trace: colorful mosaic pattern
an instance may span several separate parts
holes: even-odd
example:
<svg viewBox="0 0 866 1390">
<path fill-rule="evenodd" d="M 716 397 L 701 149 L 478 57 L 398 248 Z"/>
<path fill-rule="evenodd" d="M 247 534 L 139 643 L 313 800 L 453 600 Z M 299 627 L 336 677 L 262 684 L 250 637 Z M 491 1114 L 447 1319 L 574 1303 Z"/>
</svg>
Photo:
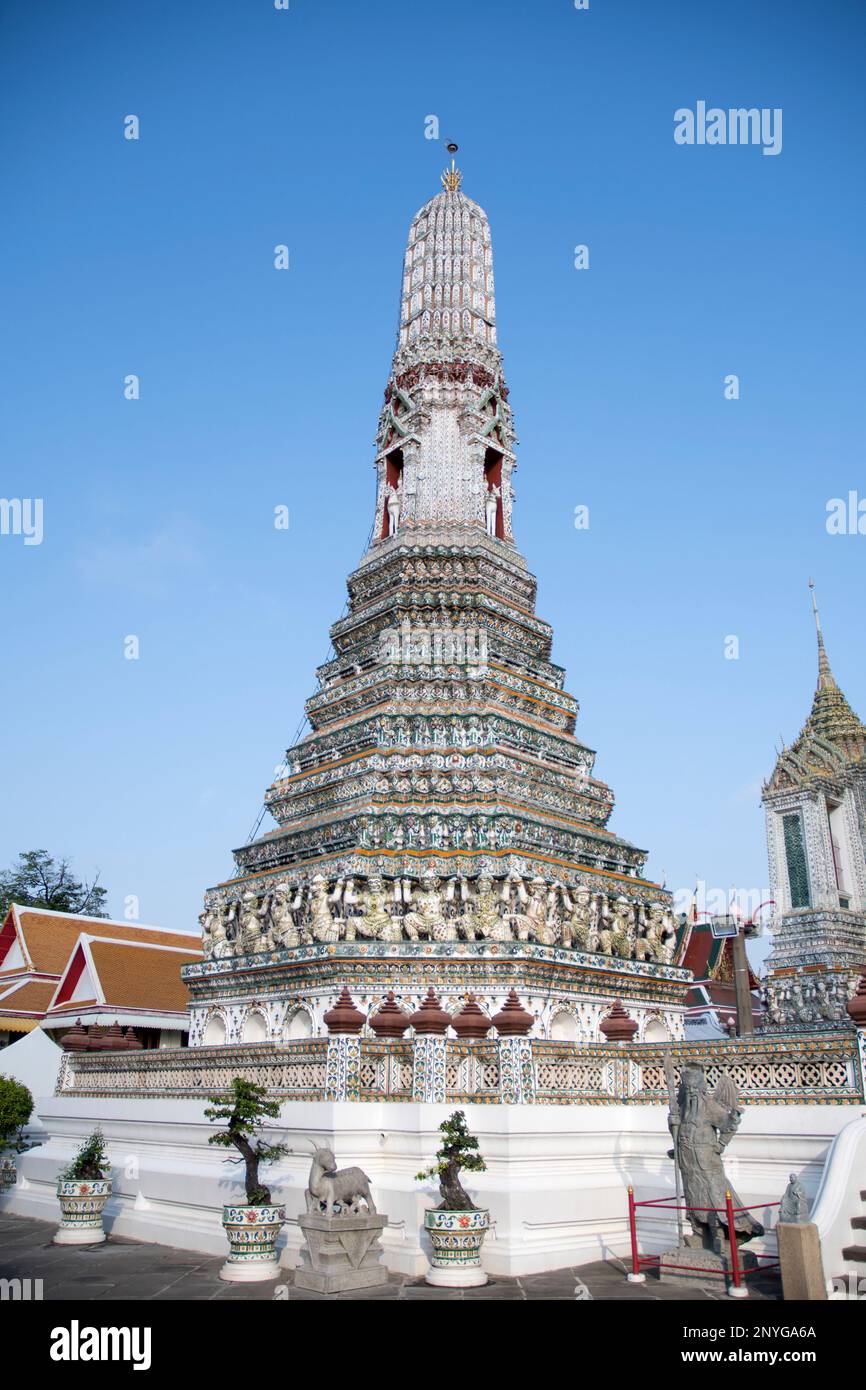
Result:
<svg viewBox="0 0 866 1390">
<path fill-rule="evenodd" d="M 536 1090 L 536 1081 L 531 1042 L 528 1037 L 499 1038 L 500 1101 L 504 1104 L 521 1104 L 530 1103 L 535 1100 Z"/>
<path fill-rule="evenodd" d="M 361 1073 L 361 1039 L 355 1036 L 337 1036 L 328 1039 L 326 1066 L 326 1099 L 333 1101 L 356 1100 L 360 1098 Z"/>
<path fill-rule="evenodd" d="M 414 1040 L 413 1055 L 414 1069 L 412 1095 L 414 1100 L 432 1103 L 443 1103 L 446 1099 L 446 1057 L 447 1045 L 445 1037 L 429 1036 L 419 1036 Z"/>
<path fill-rule="evenodd" d="M 853 1029 L 799 1032 L 765 1038 L 670 1044 L 587 1045 L 530 1038 L 463 1042 L 434 1036 L 394 1042 L 362 1038 L 322 1040 L 119 1054 L 66 1054 L 62 1094 L 84 1096 L 204 1097 L 229 1088 L 235 1075 L 258 1080 L 276 1095 L 295 1100 L 327 1098 L 326 1072 L 333 1078 L 333 1099 L 343 1089 L 346 1099 L 498 1104 L 668 1104 L 663 1072 L 665 1051 L 671 1047 L 676 1066 L 692 1060 L 706 1069 L 712 1085 L 722 1069 L 732 1075 L 743 1098 L 761 1104 L 864 1104 L 863 1042 Z"/>
<path fill-rule="evenodd" d="M 275 1205 L 251 1206 L 230 1204 L 223 1207 L 223 1223 L 229 1242 L 230 1251 L 228 1259 L 228 1265 L 248 1265 L 273 1264 L 276 1259 L 276 1242 L 285 1219 L 285 1207 Z"/>
<path fill-rule="evenodd" d="M 467 1211 L 451 1211 L 429 1208 L 425 1212 L 425 1227 L 430 1237 L 433 1250 L 431 1263 L 435 1269 L 462 1269 L 479 1268 L 481 1264 L 480 1254 L 485 1234 L 489 1226 L 489 1211 L 482 1209 Z"/>
<path fill-rule="evenodd" d="M 87 1230 L 102 1235 L 102 1213 L 112 1190 L 111 1180 L 73 1180 L 59 1179 L 56 1187 L 62 1215 L 60 1226 L 61 1230 Z"/>
</svg>

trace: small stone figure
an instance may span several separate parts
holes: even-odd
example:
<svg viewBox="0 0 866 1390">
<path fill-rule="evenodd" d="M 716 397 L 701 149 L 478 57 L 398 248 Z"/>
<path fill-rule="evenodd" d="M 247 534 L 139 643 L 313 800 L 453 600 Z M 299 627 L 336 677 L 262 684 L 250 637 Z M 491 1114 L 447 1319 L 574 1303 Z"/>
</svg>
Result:
<svg viewBox="0 0 866 1390">
<path fill-rule="evenodd" d="M 673 912 L 669 906 L 662 911 L 662 925 L 660 937 L 661 941 L 661 953 L 660 958 L 666 963 L 672 963 L 675 955 L 677 943 L 677 927 Z"/>
<path fill-rule="evenodd" d="M 387 488 L 386 501 L 388 520 L 388 535 L 393 536 L 398 530 L 400 518 L 402 495 L 400 488 L 389 484 Z"/>
<path fill-rule="evenodd" d="M 809 1222 L 809 1203 L 804 1189 L 796 1174 L 791 1172 L 788 1183 L 780 1203 L 778 1221 L 782 1223 L 804 1224 Z"/>
<path fill-rule="evenodd" d="M 303 899 L 302 891 L 299 887 L 293 896 L 289 883 L 281 882 L 275 887 L 271 900 L 271 916 L 275 940 L 280 947 L 294 947 L 300 945 L 301 939 L 298 924 L 298 914 L 301 908 Z"/>
<path fill-rule="evenodd" d="M 655 960 L 654 947 L 650 925 L 642 917 L 638 923 L 633 950 L 633 956 L 635 960 L 644 961 L 651 961 Z"/>
<path fill-rule="evenodd" d="M 498 506 L 501 496 L 501 489 L 494 484 L 490 484 L 485 499 L 485 521 L 487 534 L 492 537 L 496 537 L 496 525 Z"/>
<path fill-rule="evenodd" d="M 507 920 L 500 915 L 499 904 L 491 875 L 483 871 L 479 876 L 471 909 L 470 928 L 475 938 L 496 941 L 511 940 L 511 930 Z"/>
<path fill-rule="evenodd" d="M 262 910 L 255 894 L 247 891 L 242 897 L 240 916 L 240 932 L 244 951 L 253 952 L 262 948 Z"/>
<path fill-rule="evenodd" d="M 533 923 L 527 914 L 529 897 L 523 880 L 517 870 L 510 870 L 503 885 L 501 896 L 502 901 L 505 905 L 505 913 L 519 941 L 529 941 Z"/>
<path fill-rule="evenodd" d="M 400 940 L 400 926 L 398 920 L 393 920 L 388 910 L 389 896 L 380 875 L 372 875 L 368 880 L 366 890 L 360 895 L 364 914 L 357 919 L 357 930 L 359 935 L 365 938 L 383 940 Z"/>
<path fill-rule="evenodd" d="M 635 929 L 634 907 L 624 895 L 619 895 L 616 900 L 614 910 L 614 921 L 615 927 L 612 941 L 613 953 L 622 958 L 628 958 L 632 952 Z"/>
<path fill-rule="evenodd" d="M 335 943 L 339 936 L 338 926 L 333 919 L 331 911 L 331 902 L 336 901 L 342 890 L 342 881 L 339 881 L 332 894 L 328 894 L 326 881 L 322 875 L 316 874 L 312 879 L 309 896 L 309 909 L 312 934 L 317 942 Z"/>
<path fill-rule="evenodd" d="M 613 953 L 614 945 L 615 921 L 607 896 L 601 894 L 601 903 L 592 940 L 594 941 L 590 949 L 609 955 Z"/>
<path fill-rule="evenodd" d="M 202 948 L 204 956 L 208 958 L 215 953 L 215 948 L 218 942 L 224 940 L 224 934 L 219 913 L 210 909 L 206 905 L 204 910 L 200 913 L 198 918 L 202 933 Z"/>
<path fill-rule="evenodd" d="M 539 944 L 549 946 L 555 945 L 556 931 L 552 921 L 548 921 L 547 912 L 547 887 L 541 876 L 535 876 L 530 883 L 529 900 L 524 911 L 530 923 L 530 938 Z"/>
</svg>

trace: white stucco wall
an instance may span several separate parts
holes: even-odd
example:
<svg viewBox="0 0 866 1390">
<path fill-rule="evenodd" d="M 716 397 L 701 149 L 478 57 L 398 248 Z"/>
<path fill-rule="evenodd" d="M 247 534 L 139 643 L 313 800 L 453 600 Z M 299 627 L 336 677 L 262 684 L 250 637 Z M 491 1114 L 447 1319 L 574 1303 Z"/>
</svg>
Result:
<svg viewBox="0 0 866 1390">
<path fill-rule="evenodd" d="M 638 1199 L 673 1193 L 673 1169 L 666 1153 L 670 1143 L 664 1106 L 466 1106 L 465 1111 L 489 1168 L 467 1184 L 477 1202 L 490 1208 L 493 1226 L 485 1243 L 484 1263 L 491 1274 L 516 1275 L 577 1264 L 628 1251 L 627 1186 L 633 1184 Z M 187 1100 L 93 1100 L 56 1096 L 41 1105 L 41 1119 L 54 1137 L 19 1161 L 19 1186 L 3 1200 L 4 1208 L 48 1220 L 56 1220 L 55 1177 L 83 1136 L 99 1123 L 109 1143 L 115 1191 L 106 1213 L 109 1228 L 119 1234 L 218 1254 L 226 1249 L 220 1219 L 222 1205 L 240 1195 L 240 1169 L 223 1161 L 223 1152 L 206 1143 L 212 1128 L 203 1118 L 204 1102 Z M 290 1102 L 283 1107 L 281 1123 L 297 1153 L 272 1169 L 267 1180 L 288 1211 L 282 1262 L 293 1267 L 300 1243 L 297 1225 L 309 1168 L 309 1135 L 331 1142 L 340 1166 L 359 1165 L 371 1175 L 376 1206 L 390 1218 L 384 1241 L 387 1265 L 395 1270 L 420 1275 L 426 1268 L 423 1210 L 439 1201 L 433 1185 L 416 1183 L 414 1173 L 430 1162 L 437 1146 L 437 1127 L 454 1106 L 429 1104 Z M 747 1106 L 740 1130 L 727 1151 L 726 1170 L 744 1203 L 778 1201 L 792 1171 L 799 1174 L 810 1197 L 815 1194 L 831 1139 L 860 1111 L 851 1106 Z M 671 1218 L 640 1219 L 641 1246 L 647 1252 L 667 1247 L 673 1228 Z M 757 1213 L 766 1225 L 775 1219 L 773 1212 Z"/>
</svg>

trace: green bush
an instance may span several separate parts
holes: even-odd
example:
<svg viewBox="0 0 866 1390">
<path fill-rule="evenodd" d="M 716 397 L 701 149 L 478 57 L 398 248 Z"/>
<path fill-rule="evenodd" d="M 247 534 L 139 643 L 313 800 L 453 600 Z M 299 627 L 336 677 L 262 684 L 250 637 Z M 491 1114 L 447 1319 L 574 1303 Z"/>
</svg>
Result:
<svg viewBox="0 0 866 1390">
<path fill-rule="evenodd" d="M 438 1127 L 444 1138 L 436 1157 L 436 1162 L 428 1168 L 416 1174 L 416 1179 L 422 1181 L 432 1177 L 438 1178 L 442 1201 L 438 1210 L 459 1210 L 468 1211 L 477 1209 L 460 1182 L 459 1173 L 463 1170 L 477 1172 L 486 1171 L 486 1165 L 479 1152 L 479 1141 L 468 1129 L 465 1114 L 462 1110 L 456 1110 Z"/>
<path fill-rule="evenodd" d="M 12 1077 L 1 1075 L 0 1080 L 0 1152 L 8 1148 L 20 1151 L 21 1145 L 20 1138 L 21 1132 L 29 1121 L 33 1110 L 33 1096 L 27 1087 Z"/>
<path fill-rule="evenodd" d="M 61 1179 L 69 1181 L 101 1180 L 107 1178 L 110 1172 L 110 1165 L 105 1149 L 105 1140 L 100 1130 L 96 1129 L 82 1144 L 72 1161 L 60 1175 Z"/>
<path fill-rule="evenodd" d="M 246 1199 L 249 1206 L 272 1205 L 270 1188 L 262 1182 L 259 1175 L 259 1164 L 276 1161 L 290 1151 L 282 1144 L 274 1145 L 260 1138 L 251 1142 L 264 1127 L 264 1119 L 279 1119 L 280 1103 L 268 1098 L 266 1089 L 236 1076 L 232 1081 L 229 1097 L 212 1096 L 204 1114 L 210 1121 L 227 1121 L 227 1127 L 210 1136 L 208 1143 L 238 1150 L 237 1162 L 244 1163 Z"/>
</svg>

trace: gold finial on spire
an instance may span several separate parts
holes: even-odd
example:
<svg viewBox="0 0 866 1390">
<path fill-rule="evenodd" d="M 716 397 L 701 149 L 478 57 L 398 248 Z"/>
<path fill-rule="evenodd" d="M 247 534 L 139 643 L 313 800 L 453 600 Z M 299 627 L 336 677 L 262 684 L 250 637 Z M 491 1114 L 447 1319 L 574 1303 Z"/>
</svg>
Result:
<svg viewBox="0 0 866 1390">
<path fill-rule="evenodd" d="M 455 192 L 459 190 L 462 180 L 462 173 L 456 167 L 453 156 L 458 150 L 458 145 L 454 142 L 449 141 L 446 146 L 448 152 L 452 154 L 451 165 L 450 169 L 444 170 L 441 176 L 441 181 L 445 191 Z"/>
</svg>

